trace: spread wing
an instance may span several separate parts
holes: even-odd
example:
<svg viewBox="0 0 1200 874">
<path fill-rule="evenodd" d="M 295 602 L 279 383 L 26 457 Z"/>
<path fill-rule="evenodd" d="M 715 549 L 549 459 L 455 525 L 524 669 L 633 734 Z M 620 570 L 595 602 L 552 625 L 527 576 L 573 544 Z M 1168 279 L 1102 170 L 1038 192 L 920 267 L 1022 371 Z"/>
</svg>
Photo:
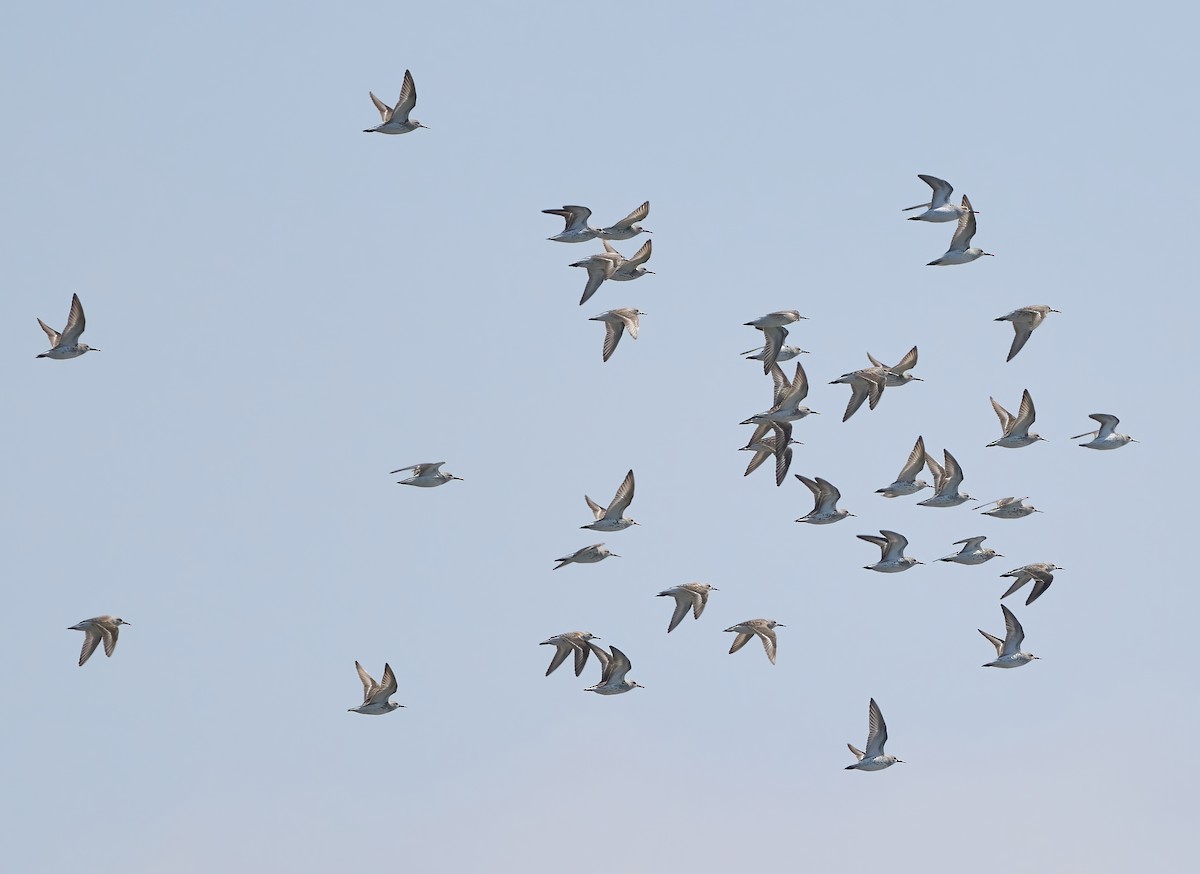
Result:
<svg viewBox="0 0 1200 874">
<path fill-rule="evenodd" d="M 652 241 L 648 239 L 626 263 L 631 270 L 648 261 L 652 254 Z"/>
<path fill-rule="evenodd" d="M 897 482 L 907 482 L 915 480 L 925 465 L 926 452 L 923 437 L 919 436 L 904 466 L 897 476 Z"/>
<path fill-rule="evenodd" d="M 956 490 L 961 484 L 964 478 L 964 475 L 960 466 L 957 461 L 948 450 L 944 450 L 944 468 L 946 485 L 949 490 Z"/>
<path fill-rule="evenodd" d="M 575 675 L 580 676 L 586 665 L 591 650 L 586 641 L 574 640 L 569 642 L 575 651 L 574 665 Z"/>
<path fill-rule="evenodd" d="M 81 335 L 85 329 L 85 318 L 83 309 L 77 294 L 73 294 L 71 306 L 66 326 L 59 338 L 59 344 L 66 346 L 73 346 L 77 344 Z"/>
<path fill-rule="evenodd" d="M 602 361 L 607 362 L 614 352 L 625 330 L 625 323 L 621 320 L 605 320 L 605 325 L 606 333 L 603 346 L 602 355 Z M 591 284 L 591 280 L 589 276 L 589 287 Z"/>
<path fill-rule="evenodd" d="M 999 657 L 1005 654 L 1003 651 L 1005 642 L 1002 640 L 981 629 L 977 629 L 981 635 L 985 637 L 996 649 L 997 657 Z"/>
<path fill-rule="evenodd" d="M 620 685 L 631 668 L 631 663 L 627 656 L 615 646 L 610 646 L 612 657 L 606 668 L 605 684 Z"/>
<path fill-rule="evenodd" d="M 39 317 L 37 320 L 39 324 L 48 337 L 52 348 L 57 347 L 59 343 L 59 333 L 45 324 Z"/>
<path fill-rule="evenodd" d="M 888 738 L 886 724 L 877 703 L 872 697 L 869 704 L 869 733 L 865 753 L 867 757 L 874 757 L 884 754 L 884 746 Z"/>
<path fill-rule="evenodd" d="M 613 229 L 622 228 L 630 228 L 634 224 L 648 217 L 650 205 L 648 200 L 641 205 L 625 217 L 611 226 Z"/>
<path fill-rule="evenodd" d="M 841 498 L 841 493 L 834 485 L 821 477 L 817 477 L 815 482 L 819 490 L 818 501 L 817 499 L 818 507 L 822 512 L 832 512 L 836 510 L 836 504 Z"/>
<path fill-rule="evenodd" d="M 415 106 L 417 98 L 414 80 L 410 71 L 406 69 L 400 94 L 393 112 L 393 118 L 402 122 L 407 122 L 410 114 Z"/>
<path fill-rule="evenodd" d="M 381 115 L 382 123 L 385 124 L 391 120 L 393 112 L 392 108 L 379 99 L 373 92 L 368 92 L 373 103 Z"/>
<path fill-rule="evenodd" d="M 78 664 L 81 666 L 89 659 L 96 649 L 101 641 L 103 636 L 101 633 L 93 628 L 88 628 L 85 632 L 85 636 L 81 650 Z"/>
<path fill-rule="evenodd" d="M 776 486 L 780 486 L 785 479 L 792 462 L 793 450 L 790 444 L 790 429 L 786 435 L 781 431 L 777 437 L 777 447 L 775 451 L 776 472 Z"/>
<path fill-rule="evenodd" d="M 591 215 L 591 210 L 587 207 L 576 205 L 565 205 L 560 209 L 548 209 L 541 212 L 562 217 L 565 223 L 564 231 L 582 230 L 587 227 L 587 222 Z"/>
<path fill-rule="evenodd" d="M 882 560 L 886 562 L 902 558 L 904 549 L 908 546 L 908 541 L 906 537 L 894 531 L 886 530 L 881 530 L 881 534 L 886 538 L 886 545 L 883 549 L 883 553 Z"/>
<path fill-rule="evenodd" d="M 1019 651 L 1024 639 L 1023 627 L 1009 608 L 1005 605 L 1001 605 L 1006 627 L 1006 632 L 1000 655 L 1012 655 Z"/>
<path fill-rule="evenodd" d="M 751 633 L 743 632 L 738 632 L 729 650 L 729 654 L 735 653 L 739 650 L 744 647 L 747 642 L 755 636 Z"/>
<path fill-rule="evenodd" d="M 784 327 L 765 327 L 758 329 L 764 334 L 764 349 L 762 356 L 764 367 L 764 373 L 769 373 L 771 368 L 776 362 L 785 340 L 788 335 L 788 330 Z"/>
<path fill-rule="evenodd" d="M 1015 333 L 1006 361 L 1011 361 L 1021 350 L 1029 339 L 1033 331 L 1034 326 L 1028 321 L 1024 320 L 1013 320 L 1012 323 Z"/>
<path fill-rule="evenodd" d="M 583 267 L 587 271 L 588 279 L 579 303 L 581 305 L 592 297 L 604 281 L 612 276 L 616 266 L 614 260 L 605 258 L 593 258 L 586 261 L 577 262 L 571 266 Z"/>
<path fill-rule="evenodd" d="M 1036 416 L 1036 411 L 1029 391 L 1026 388 L 1023 393 L 1022 400 L 1016 418 L 1012 423 L 1015 431 L 1027 431 L 1030 426 L 1034 423 Z"/>
<path fill-rule="evenodd" d="M 918 359 L 918 349 L 915 345 L 894 367 L 888 369 L 898 374 L 902 374 L 916 367 Z"/>
<path fill-rule="evenodd" d="M 380 699 L 386 701 L 387 698 L 396 693 L 398 686 L 396 677 L 393 670 L 388 663 L 385 663 L 385 668 L 378 693 Z"/>
<path fill-rule="evenodd" d="M 607 683 L 610 673 L 609 667 L 612 658 L 608 652 L 598 645 L 597 645 L 588 640 L 587 645 L 592 654 L 594 654 L 601 665 L 602 672 L 600 685 Z"/>
<path fill-rule="evenodd" d="M 1119 423 L 1119 418 L 1111 414 L 1097 413 L 1088 417 L 1098 422 L 1100 426 L 1098 437 L 1103 438 L 1112 434 Z"/>
<path fill-rule="evenodd" d="M 950 245 L 950 251 L 959 250 L 964 251 L 971 247 L 971 241 L 976 232 L 976 219 L 969 200 L 966 195 L 963 195 L 961 204 L 963 208 L 963 212 L 959 218 L 956 230 Z"/>
<path fill-rule="evenodd" d="M 364 696 L 363 703 L 366 704 L 372 699 L 374 693 L 379 687 L 357 660 L 355 663 L 356 670 L 364 688 Z"/>
<path fill-rule="evenodd" d="M 605 518 L 621 519 L 633 500 L 635 486 L 633 470 L 629 470 L 625 478 L 615 494 L 605 514 Z"/>
<path fill-rule="evenodd" d="M 776 664 L 776 653 L 777 645 L 776 634 L 774 629 L 766 627 L 761 627 L 754 629 L 761 640 L 766 654 L 769 660 L 772 664 Z"/>
<path fill-rule="evenodd" d="M 993 398 L 990 398 L 991 404 L 1000 422 L 1002 430 L 1006 435 L 1009 431 L 1009 425 L 1013 418 L 1009 412 Z"/>
<path fill-rule="evenodd" d="M 809 390 L 809 381 L 801 363 L 797 362 L 796 367 L 796 371 L 790 384 L 786 387 L 783 400 L 790 404 L 798 404 L 803 401 L 807 397 Z"/>
<path fill-rule="evenodd" d="M 114 624 L 111 627 L 107 625 L 101 625 L 100 630 L 103 636 L 104 647 L 106 656 L 111 658 L 117 644 L 119 633 L 119 626 Z"/>
<path fill-rule="evenodd" d="M 576 651 L 574 645 L 568 641 L 561 639 L 542 642 L 545 644 L 551 644 L 555 646 L 555 652 L 544 676 L 548 676 L 554 671 L 564 662 L 566 658 L 572 651 Z"/>
<path fill-rule="evenodd" d="M 953 192 L 952 186 L 946 181 L 930 175 L 922 174 L 917 174 L 919 178 L 931 187 L 932 193 L 930 208 L 935 209 L 948 203 L 949 199 Z"/>
<path fill-rule="evenodd" d="M 674 598 L 675 606 L 668 628 L 668 633 L 674 630 L 686 616 L 689 610 L 693 609 L 693 605 L 696 597 L 695 593 L 685 589 L 676 589 L 675 591 L 660 594 L 665 595 L 669 594 Z"/>
</svg>

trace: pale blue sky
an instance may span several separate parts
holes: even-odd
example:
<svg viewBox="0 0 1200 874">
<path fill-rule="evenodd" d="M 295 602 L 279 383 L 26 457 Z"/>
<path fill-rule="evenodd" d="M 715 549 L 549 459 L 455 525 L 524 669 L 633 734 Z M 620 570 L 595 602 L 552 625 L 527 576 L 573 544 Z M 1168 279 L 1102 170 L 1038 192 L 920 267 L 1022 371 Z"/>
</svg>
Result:
<svg viewBox="0 0 1200 874">
<path fill-rule="evenodd" d="M 101 8 L 49 2 L 11 9 L 0 37 L 5 211 L 0 384 L 7 409 L 3 573 L 10 594 L 0 677 L 4 856 L 14 872 L 329 872 L 372 862 L 413 872 L 724 872 L 755 861 L 793 871 L 1169 871 L 1193 856 L 1195 756 L 1171 764 L 1196 729 L 1190 487 L 1194 416 L 1178 381 L 1194 343 L 1195 17 L 1184 5 L 756 4 L 123 4 Z M 833 480 L 858 518 L 820 529 L 793 523 L 812 506 L 801 484 L 743 476 L 741 419 L 768 405 L 770 382 L 736 355 L 757 341 L 743 321 L 785 307 L 810 317 L 792 332 L 813 384 L 793 471 Z M 582 272 L 566 266 L 600 247 L 545 242 L 561 225 L 539 210 L 579 202 L 610 222 L 649 198 L 655 277 L 605 287 L 581 308 Z M 878 498 L 918 436 L 960 458 L 972 496 L 1028 495 L 1046 514 L 1012 522 Z M 1013 603 L 1040 662 L 1015 673 L 980 669 L 992 651 L 975 630 L 1001 631 L 999 573 L 1034 560 L 1066 567 L 1037 604 Z M 630 654 L 641 690 L 615 698 L 580 694 L 595 674 L 543 676 L 552 633 L 587 628 Z M 900 210 L 927 195 L 917 172 L 946 177 L 980 209 L 978 244 L 998 257 L 935 271 L 952 228 L 905 222 Z M 891 578 L 861 570 L 877 554 L 853 535 L 900 529 L 927 562 L 977 533 L 1006 556 L 982 567 L 924 566 Z M 848 389 L 826 383 L 874 354 L 890 362 L 918 343 L 922 383 L 887 392 L 877 410 L 840 423 Z M 34 360 L 46 345 L 34 317 L 62 326 L 73 291 L 82 297 L 96 354 L 68 362 Z M 846 774 L 846 741 L 863 744 L 868 697 L 880 701 L 902 769 Z M 999 434 L 988 395 L 1013 409 L 1029 387 L 1048 443 L 1017 451 L 983 448 Z M 366 92 L 392 100 L 411 68 L 424 130 L 400 138 L 361 134 L 378 120 Z M 606 500 L 631 466 L 638 479 L 633 531 L 593 537 L 582 494 Z M 355 659 L 377 675 L 391 661 L 406 710 L 372 720 L 345 711 L 360 701 Z M 66 626 L 104 612 L 130 620 L 116 655 L 75 667 L 81 636 Z M 704 617 L 665 635 L 671 604 L 654 593 L 690 579 L 718 585 Z M 601 365 L 602 327 L 586 318 L 618 305 L 646 309 L 641 336 Z M 784 621 L 775 668 L 755 644 L 730 657 L 724 627 L 755 615 Z M 1144 444 L 1097 454 L 1065 440 L 1107 411 Z M 1032 302 L 1061 309 L 1007 365 L 1011 328 L 991 319 Z M 438 459 L 467 481 L 430 491 L 396 487 L 391 468 Z M 553 572 L 553 558 L 603 538 L 623 558 Z"/>
</svg>

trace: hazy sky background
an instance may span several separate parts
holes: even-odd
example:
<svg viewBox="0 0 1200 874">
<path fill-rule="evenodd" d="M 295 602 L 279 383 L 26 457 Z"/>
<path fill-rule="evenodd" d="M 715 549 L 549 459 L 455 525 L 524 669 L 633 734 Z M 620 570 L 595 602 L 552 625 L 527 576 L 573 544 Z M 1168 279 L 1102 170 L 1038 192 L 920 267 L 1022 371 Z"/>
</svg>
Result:
<svg viewBox="0 0 1200 874">
<path fill-rule="evenodd" d="M 44 4 L 13 6 L 0 33 L 4 238 L 0 384 L 6 409 L 3 578 L 9 595 L 0 679 L 4 861 L 20 872 L 324 872 L 377 864 L 413 872 L 725 872 L 749 864 L 796 871 L 1169 871 L 1194 856 L 1195 610 L 1192 447 L 1197 420 L 1185 389 L 1195 331 L 1195 18 L 1183 5 L 783 4 Z M 792 332 L 813 385 L 792 471 L 831 479 L 857 517 L 826 528 L 794 524 L 812 503 L 801 484 L 743 475 L 743 418 L 770 405 L 770 380 L 736 355 L 759 338 L 743 321 L 786 307 L 810 317 Z M 605 287 L 579 308 L 584 272 L 566 267 L 600 247 L 545 242 L 562 224 L 539 210 L 580 202 L 607 224 L 649 198 L 656 276 Z M 959 457 L 972 496 L 1028 495 L 1046 514 L 1010 522 L 879 498 L 919 435 Z M 1066 567 L 1034 606 L 1009 598 L 1041 662 L 1013 673 L 980 669 L 994 652 L 975 629 L 1002 632 L 999 573 L 1035 560 Z M 900 210 L 928 196 L 917 172 L 946 177 L 980 209 L 977 243 L 998 257 L 949 269 L 924 266 L 945 251 L 953 226 L 906 223 Z M 552 633 L 586 628 L 629 653 L 641 689 L 613 699 L 579 693 L 599 672 L 544 674 Z M 877 411 L 839 422 L 849 389 L 826 383 L 875 355 L 891 364 L 916 342 L 925 382 L 887 391 Z M 878 554 L 854 534 L 901 530 L 915 557 L 931 562 L 976 533 L 1006 556 L 975 568 L 934 563 L 895 577 L 862 571 Z M 96 353 L 69 362 L 34 360 L 47 346 L 34 317 L 62 327 L 73 291 L 81 295 Z M 863 746 L 869 697 L 879 700 L 903 769 L 847 774 L 847 741 Z M 1030 388 L 1046 442 L 1023 450 L 984 449 L 1000 433 L 988 396 L 1013 409 Z M 399 138 L 360 133 L 379 121 L 366 92 L 394 101 L 410 67 L 425 129 Z M 632 466 L 640 529 L 595 536 L 583 494 L 606 501 Z M 128 619 L 115 656 L 75 667 L 82 636 L 66 626 L 104 612 Z M 390 660 L 405 711 L 361 718 L 356 658 L 377 676 Z M 601 364 L 602 326 L 586 319 L 618 305 L 646 309 L 641 336 Z M 704 616 L 665 634 L 672 604 L 654 593 L 690 579 L 718 585 Z M 1072 445 L 1093 411 L 1113 412 L 1141 443 L 1105 454 Z M 783 622 L 775 668 L 755 643 L 731 657 L 725 626 L 759 615 Z M 1006 365 L 1012 330 L 994 317 L 1035 302 L 1060 309 Z M 391 468 L 438 459 L 467 481 L 428 491 L 396 486 Z M 552 572 L 554 558 L 601 539 L 624 557 Z"/>
</svg>

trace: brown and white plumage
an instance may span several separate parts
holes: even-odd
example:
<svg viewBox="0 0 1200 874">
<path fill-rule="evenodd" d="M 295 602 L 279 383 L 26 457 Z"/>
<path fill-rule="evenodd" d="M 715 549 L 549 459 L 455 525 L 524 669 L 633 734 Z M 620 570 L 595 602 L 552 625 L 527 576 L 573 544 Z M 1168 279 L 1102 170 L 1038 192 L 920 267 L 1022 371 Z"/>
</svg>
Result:
<svg viewBox="0 0 1200 874">
<path fill-rule="evenodd" d="M 772 664 L 776 664 L 777 641 L 774 629 L 778 627 L 787 627 L 773 620 L 763 619 L 746 620 L 724 630 L 728 633 L 736 634 L 728 654 L 735 653 L 754 637 L 758 637 L 761 641 L 767 657 Z"/>
<path fill-rule="evenodd" d="M 637 340 L 640 323 L 640 315 L 645 314 L 637 308 L 618 308 L 588 319 L 605 323 L 606 333 L 602 353 L 602 361 L 607 362 L 615 350 L 623 334 L 627 330 L 632 340 Z"/>
<path fill-rule="evenodd" d="M 851 744 L 847 744 L 848 748 L 857 759 L 856 763 L 845 768 L 849 770 L 878 771 L 902 761 L 893 756 L 885 754 L 884 748 L 888 738 L 887 727 L 880 709 L 873 698 L 869 702 L 868 716 L 869 732 L 865 750 L 860 750 Z"/>
<path fill-rule="evenodd" d="M 994 321 L 1007 321 L 1012 324 L 1015 334 L 1006 361 L 1011 361 L 1022 349 L 1029 339 L 1033 331 L 1040 326 L 1050 313 L 1057 313 L 1061 312 L 1046 305 L 1030 305 L 1010 312 L 1003 316 L 997 317 Z"/>
<path fill-rule="evenodd" d="M 932 455 L 926 454 L 926 463 L 935 478 L 935 495 L 920 502 L 918 506 L 939 507 L 954 507 L 972 499 L 969 495 L 960 493 L 959 488 L 963 482 L 964 476 L 961 466 L 948 450 L 944 450 L 944 465 L 939 465 Z"/>
<path fill-rule="evenodd" d="M 414 80 L 410 71 L 406 69 L 401 90 L 395 106 L 389 106 L 377 97 L 373 92 L 369 92 L 372 101 L 381 116 L 381 124 L 373 128 L 365 129 L 364 132 L 376 132 L 394 135 L 407 133 L 426 126 L 415 120 L 409 118 L 411 112 L 415 107 L 417 97 Z"/>
<path fill-rule="evenodd" d="M 1033 581 L 1033 588 L 1025 603 L 1029 605 L 1039 598 L 1053 583 L 1054 577 L 1053 571 L 1063 569 L 1052 563 L 1033 563 L 1012 570 L 1001 575 L 1002 578 L 1015 578 L 1014 582 L 1000 598 L 1006 598 L 1020 589 L 1029 582 Z"/>
<path fill-rule="evenodd" d="M 607 696 L 625 693 L 635 688 L 644 688 L 638 682 L 624 679 L 631 669 L 631 663 L 628 657 L 615 646 L 610 646 L 610 652 L 606 652 L 600 647 L 589 641 L 588 645 L 602 665 L 602 675 L 599 683 L 584 690 Z"/>
<path fill-rule="evenodd" d="M 589 632 L 573 631 L 556 635 L 544 641 L 539 645 L 552 645 L 556 647 L 555 653 L 545 673 L 547 677 L 558 668 L 569 655 L 574 654 L 574 667 L 576 677 L 581 674 L 585 666 L 591 649 L 588 644 L 589 640 L 600 639 Z"/>
<path fill-rule="evenodd" d="M 881 366 L 873 366 L 844 374 L 829 384 L 848 384 L 851 388 L 851 396 L 845 411 L 842 422 L 847 421 L 869 398 L 869 409 L 874 410 L 878 404 L 887 383 L 888 371 Z"/>
<path fill-rule="evenodd" d="M 790 421 L 779 422 L 769 421 L 759 425 L 747 446 L 742 447 L 742 451 L 755 451 L 754 455 L 747 467 L 743 476 L 747 476 L 759 467 L 769 457 L 775 457 L 776 486 L 780 486 L 785 479 L 793 458 L 792 444 L 799 444 L 792 437 L 792 426 Z M 774 431 L 772 435 L 766 436 L 767 429 Z"/>
<path fill-rule="evenodd" d="M 631 468 L 621 483 L 607 508 L 600 506 L 585 494 L 585 502 L 594 515 L 594 522 L 581 528 L 603 531 L 619 531 L 639 523 L 623 516 L 634 498 L 635 488 L 634 474 Z"/>
<path fill-rule="evenodd" d="M 655 272 L 646 268 L 645 264 L 653 254 L 652 241 L 647 240 L 631 258 L 626 259 L 622 257 L 613 274 L 610 278 L 614 281 L 629 281 L 637 279 L 647 274 L 651 274 Z M 604 246 L 607 253 L 621 255 L 604 240 Z"/>
<path fill-rule="evenodd" d="M 888 498 L 910 495 L 929 487 L 929 483 L 917 478 L 926 465 L 926 452 L 923 437 L 919 436 L 908 458 L 892 484 L 876 491 L 876 493 Z"/>
<path fill-rule="evenodd" d="M 1011 414 L 993 398 L 989 398 L 993 408 L 999 419 L 1002 430 L 1002 436 L 986 445 L 990 447 L 1017 448 L 1028 446 L 1045 439 L 1036 434 L 1030 434 L 1029 430 L 1036 418 L 1036 410 L 1030 393 L 1027 388 L 1023 393 L 1020 406 L 1017 415 Z"/>
<path fill-rule="evenodd" d="M 905 385 L 912 381 L 924 381 L 919 377 L 914 376 L 909 372 L 917 365 L 918 357 L 918 349 L 915 345 L 895 366 L 886 366 L 868 352 L 867 356 L 873 366 L 883 369 L 885 377 L 885 387 L 897 387 Z"/>
<path fill-rule="evenodd" d="M 55 331 L 39 318 L 37 318 L 38 323 L 46 334 L 52 348 L 36 356 L 38 358 L 49 358 L 55 360 L 64 360 L 81 356 L 89 351 L 102 351 L 78 342 L 86 327 L 86 320 L 82 306 L 77 294 L 73 294 L 67 322 L 62 332 Z"/>
<path fill-rule="evenodd" d="M 90 658 L 102 641 L 106 656 L 111 658 L 117 644 L 120 625 L 131 625 L 123 619 L 109 615 L 104 615 L 81 621 L 67 630 L 83 630 L 85 636 L 78 663 L 80 667 Z"/>
<path fill-rule="evenodd" d="M 398 685 L 395 675 L 389 664 L 385 663 L 385 668 L 381 682 L 376 682 L 365 670 L 360 663 L 356 660 L 355 667 L 364 689 L 363 703 L 357 707 L 348 709 L 349 712 L 357 712 L 364 715 L 382 715 L 404 706 L 387 700 L 397 691 Z"/>
<path fill-rule="evenodd" d="M 623 240 L 631 238 L 641 233 L 653 233 L 641 227 L 638 223 L 648 217 L 650 206 L 650 202 L 646 201 L 623 218 L 611 225 L 597 230 L 596 235 L 604 239 Z"/>
<path fill-rule="evenodd" d="M 710 591 L 720 591 L 715 587 L 705 583 L 692 582 L 675 586 L 658 593 L 657 597 L 673 597 L 675 601 L 675 608 L 667 630 L 668 634 L 674 630 L 686 616 L 689 610 L 693 611 L 694 618 L 698 620 L 706 606 Z"/>
<path fill-rule="evenodd" d="M 815 524 L 829 524 L 853 515 L 846 510 L 838 509 L 836 505 L 841 497 L 840 491 L 828 481 L 820 477 L 811 479 L 799 474 L 794 476 L 805 485 L 812 493 L 814 497 L 814 508 L 808 515 L 794 521 Z"/>
</svg>

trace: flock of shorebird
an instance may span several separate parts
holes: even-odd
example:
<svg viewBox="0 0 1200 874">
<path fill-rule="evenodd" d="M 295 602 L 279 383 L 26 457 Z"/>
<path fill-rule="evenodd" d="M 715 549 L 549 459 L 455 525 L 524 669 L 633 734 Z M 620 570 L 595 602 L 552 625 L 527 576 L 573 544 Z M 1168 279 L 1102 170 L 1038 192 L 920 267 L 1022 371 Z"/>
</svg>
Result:
<svg viewBox="0 0 1200 874">
<path fill-rule="evenodd" d="M 773 382 L 772 405 L 742 422 L 756 427 L 744 450 L 754 453 L 745 473 L 746 477 L 773 458 L 776 486 L 784 483 L 793 457 L 792 424 L 818 412 L 803 405 L 809 390 L 808 376 L 798 360 L 790 380 L 779 365 L 806 352 L 786 343 L 788 327 L 805 318 L 796 310 L 779 310 L 744 323 L 762 333 L 762 345 L 741 354 L 760 363 Z M 651 209 L 648 201 L 615 223 L 598 229 L 589 225 L 591 210 L 574 204 L 542 211 L 563 218 L 565 227 L 549 240 L 574 244 L 600 239 L 604 250 L 569 265 L 585 269 L 587 281 L 579 304 L 589 301 L 605 281 L 632 281 L 653 272 L 644 266 L 653 252 L 649 240 L 628 260 L 609 243 L 651 233 L 640 225 Z M 941 463 L 928 452 L 920 436 L 894 481 L 875 493 L 889 499 L 914 495 L 932 486 L 933 494 L 918 506 L 950 509 L 973 499 L 960 491 L 964 472 L 949 450 L 943 450 Z M 580 676 L 592 654 L 601 665 L 600 680 L 585 690 L 609 697 L 643 686 L 626 678 L 632 667 L 628 656 L 615 645 L 605 651 L 591 632 L 573 631 L 554 635 L 541 643 L 555 648 L 546 676 L 572 656 L 575 675 Z M 958 206 L 949 202 L 954 189 L 945 181 L 929 175 L 918 176 L 933 189 L 930 200 L 906 210 L 924 209 L 910 221 L 958 222 L 948 250 L 929 266 L 964 265 L 990 254 L 970 244 L 976 232 L 976 212 L 965 194 Z M 842 421 L 848 420 L 865 404 L 875 410 L 885 390 L 921 380 L 911 372 L 918 364 L 916 346 L 891 367 L 867 353 L 871 366 L 844 374 L 830 383 L 850 386 L 851 394 Z M 639 523 L 626 515 L 635 493 L 635 473 L 630 469 L 606 507 L 584 496 L 594 520 L 580 527 L 601 532 L 620 532 Z M 1025 390 L 1015 416 L 991 398 L 1003 434 L 988 447 L 1024 448 L 1046 439 L 1030 431 L 1037 414 L 1029 391 Z M 37 358 L 72 359 L 97 350 L 79 341 L 87 325 L 79 295 L 73 295 L 66 325 L 60 333 L 38 319 L 52 346 Z M 847 745 L 857 761 L 846 769 L 877 771 L 902 760 L 884 753 L 888 730 L 877 702 L 869 700 L 866 750 Z M 979 630 L 997 651 L 985 667 L 1018 668 L 1039 657 L 1021 649 L 1025 633 L 1015 614 L 1003 603 L 1004 638 Z M 390 107 L 370 93 L 382 122 L 365 132 L 404 134 L 426 126 L 409 117 L 417 100 L 412 74 L 406 70 L 398 101 Z M 815 525 L 834 524 L 854 514 L 838 506 L 842 495 L 827 478 L 794 475 L 813 493 L 813 510 L 795 521 Z M 894 530 L 857 536 L 880 549 L 879 560 L 863 567 L 880 573 L 901 573 L 923 562 L 904 554 L 909 540 Z M 355 666 L 364 689 L 363 703 L 350 711 L 379 716 L 404 706 L 389 700 L 397 691 L 397 677 L 388 663 L 379 683 L 356 661 Z M 106 656 L 112 657 L 124 619 L 104 614 L 69 627 L 85 634 L 78 664 L 84 665 L 102 642 Z M 690 581 L 657 593 L 676 602 L 666 632 L 673 632 L 690 613 L 699 621 L 714 585 Z M 590 318 L 606 325 L 601 360 L 608 362 L 625 331 L 637 339 L 641 309 L 623 306 Z M 734 635 L 730 655 L 758 637 L 771 664 L 776 663 L 778 621 L 757 617 L 724 629 Z M 1036 561 L 1001 575 L 1013 579 L 1002 600 L 1032 582 L 1026 606 L 1041 597 L 1053 582 L 1056 564 Z M 1025 306 L 996 319 L 1012 323 L 1015 335 L 1006 360 L 1011 361 L 1054 309 L 1044 305 Z M 1080 446 L 1100 450 L 1118 449 L 1135 440 L 1115 431 L 1119 420 L 1111 414 L 1094 413 L 1098 428 L 1071 439 L 1092 438 Z M 440 470 L 445 462 L 412 464 L 391 473 L 412 473 L 399 484 L 428 488 L 463 479 Z M 938 561 L 978 566 L 1000 555 L 984 545 L 985 535 L 954 541 L 962 549 Z M 1016 519 L 1040 512 L 1023 497 L 1007 497 L 975 507 L 998 519 Z M 618 554 L 597 542 L 556 560 L 555 570 L 571 564 L 592 564 Z M 927 467 L 934 483 L 919 478 Z"/>
</svg>

